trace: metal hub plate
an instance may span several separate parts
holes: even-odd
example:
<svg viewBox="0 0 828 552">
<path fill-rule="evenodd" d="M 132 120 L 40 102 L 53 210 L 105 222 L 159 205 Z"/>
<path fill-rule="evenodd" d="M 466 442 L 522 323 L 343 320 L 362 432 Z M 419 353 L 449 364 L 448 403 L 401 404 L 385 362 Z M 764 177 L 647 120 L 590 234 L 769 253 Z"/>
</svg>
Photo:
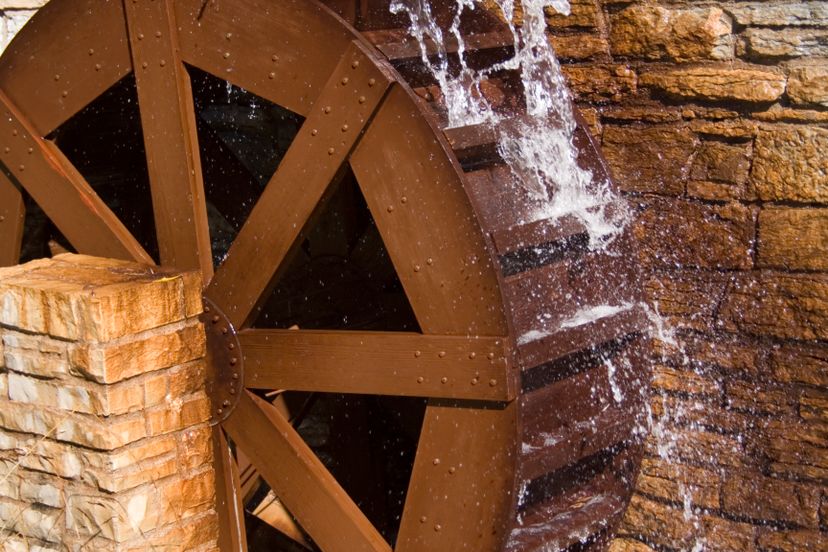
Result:
<svg viewBox="0 0 828 552">
<path fill-rule="evenodd" d="M 200 318 L 205 327 L 207 343 L 207 364 L 206 385 L 207 393 L 211 400 L 211 424 L 215 425 L 227 419 L 235 407 L 242 391 L 244 378 L 243 367 L 243 358 L 236 330 L 225 315 L 208 299 L 203 297 L 204 311 Z"/>
</svg>

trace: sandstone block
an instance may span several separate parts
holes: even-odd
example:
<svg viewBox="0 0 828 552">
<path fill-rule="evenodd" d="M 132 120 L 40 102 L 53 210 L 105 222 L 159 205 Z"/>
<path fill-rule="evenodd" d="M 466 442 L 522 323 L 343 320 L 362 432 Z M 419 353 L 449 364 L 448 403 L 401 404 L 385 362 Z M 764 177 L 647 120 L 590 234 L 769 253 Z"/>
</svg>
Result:
<svg viewBox="0 0 828 552">
<path fill-rule="evenodd" d="M 741 185 L 746 183 L 749 175 L 750 164 L 749 147 L 742 145 L 733 145 L 715 141 L 704 141 L 701 145 L 691 167 L 690 174 L 690 179 L 731 183 Z"/>
<path fill-rule="evenodd" d="M 557 57 L 562 60 L 584 60 L 608 54 L 609 50 L 608 42 L 604 38 L 594 34 L 583 33 L 583 34 L 553 36 L 548 37 Z"/>
<path fill-rule="evenodd" d="M 765 273 L 739 275 L 728 289 L 719 310 L 718 323 L 724 329 L 760 336 L 803 340 L 828 339 L 828 276 L 823 274 L 786 274 L 769 272 Z"/>
<path fill-rule="evenodd" d="M 168 435 L 149 439 L 144 439 L 115 451 L 108 452 L 90 451 L 84 451 L 82 455 L 84 464 L 93 469 L 100 471 L 116 472 L 131 469 L 142 462 L 153 462 L 165 456 L 172 456 L 176 449 L 176 441 L 174 436 Z"/>
<path fill-rule="evenodd" d="M 35 504 L 57 508 L 62 508 L 65 502 L 63 486 L 62 480 L 54 477 L 45 477 L 41 475 L 29 474 L 29 476 L 21 480 L 20 485 L 20 499 L 31 504 Z"/>
<path fill-rule="evenodd" d="M 0 9 L 35 9 L 41 7 L 46 4 L 48 0 L 0 0 Z"/>
<path fill-rule="evenodd" d="M 719 7 L 680 9 L 673 9 L 650 5 L 633 5 L 611 17 L 610 45 L 615 55 L 643 58 L 652 60 L 661 59 L 670 59 L 676 61 L 693 61 L 706 59 L 725 60 L 732 59 L 734 55 L 734 41 L 730 18 Z"/>
<path fill-rule="evenodd" d="M 634 235 L 645 251 L 652 256 L 648 264 L 670 268 L 691 268 L 747 269 L 753 265 L 752 254 L 755 229 L 753 210 L 738 202 L 711 206 L 683 200 L 654 200 L 648 204 L 635 222 Z"/>
<path fill-rule="evenodd" d="M 696 274 L 677 272 L 661 274 L 644 282 L 644 288 L 648 303 L 655 305 L 659 313 L 667 319 L 675 328 L 710 329 L 714 323 L 717 307 L 723 296 L 728 284 L 727 278 L 717 274 Z"/>
<path fill-rule="evenodd" d="M 828 424 L 828 395 L 820 390 L 804 390 L 799 400 L 799 415 L 805 420 L 814 423 L 824 423 Z"/>
<path fill-rule="evenodd" d="M 748 517 L 753 519 L 793 523 L 797 525 L 812 528 L 818 528 L 818 509 L 821 490 L 818 486 L 786 481 L 757 474 L 747 476 L 731 476 L 724 481 L 722 492 L 722 503 L 726 512 L 743 517 Z"/>
<path fill-rule="evenodd" d="M 210 417 L 210 400 L 202 393 L 185 397 L 174 397 L 166 404 L 145 410 L 147 429 L 149 436 L 156 436 L 196 425 L 207 421 Z"/>
<path fill-rule="evenodd" d="M 748 444 L 754 453 L 766 456 L 770 461 L 771 472 L 789 478 L 823 480 L 828 476 L 828 429 L 820 424 L 794 423 L 790 421 L 773 420 L 769 422 L 764 434 L 754 443 Z"/>
<path fill-rule="evenodd" d="M 673 69 L 661 72 L 642 73 L 639 77 L 640 86 L 653 88 L 675 98 L 684 99 L 696 99 L 708 101 L 723 101 L 732 100 L 750 102 L 771 102 L 780 98 L 785 90 L 785 75 L 765 70 L 731 68 L 727 66 L 706 66 L 687 68 Z"/>
<path fill-rule="evenodd" d="M 177 445 L 177 453 L 179 465 L 179 469 L 184 472 L 192 470 L 213 463 L 212 430 L 208 425 L 201 425 L 180 433 L 176 435 Z"/>
<path fill-rule="evenodd" d="M 763 528 L 759 530 L 758 543 L 762 550 L 772 550 L 782 552 L 798 552 L 806 550 L 823 550 L 828 549 L 828 535 L 824 532 L 813 530 L 807 530 L 787 529 L 781 530 L 775 529 Z"/>
<path fill-rule="evenodd" d="M 655 550 L 641 541 L 630 538 L 615 538 L 610 544 L 607 552 L 655 552 Z"/>
<path fill-rule="evenodd" d="M 667 436 L 667 442 L 677 444 L 687 442 L 680 437 L 687 428 L 706 428 L 727 436 L 748 434 L 756 425 L 756 417 L 724 407 L 720 401 L 703 401 L 696 397 L 686 397 L 660 394 L 654 396 L 651 405 L 652 414 Z M 746 461 L 736 456 L 742 448 L 730 450 L 726 448 L 716 454 L 727 453 L 725 464 L 741 465 Z M 686 451 L 685 456 L 691 461 L 695 461 L 691 451 Z M 659 444 L 654 442 L 654 447 Z"/>
<path fill-rule="evenodd" d="M 798 383 L 823 387 L 828 387 L 828 347 L 809 344 L 800 344 L 796 345 L 784 345 L 774 350 L 770 357 L 769 362 L 775 379 L 784 383 Z"/>
<path fill-rule="evenodd" d="M 760 199 L 767 201 L 823 202 L 828 202 L 828 158 L 825 154 L 828 149 L 828 130 L 810 126 L 799 127 L 793 126 L 781 126 L 759 130 L 754 147 L 754 162 L 751 174 L 752 183 Z"/>
<path fill-rule="evenodd" d="M 17 349 L 7 345 L 5 348 L 5 363 L 7 368 L 14 371 L 43 378 L 57 378 L 69 373 L 69 366 L 67 358 L 65 356 L 22 349 Z"/>
<path fill-rule="evenodd" d="M 679 370 L 666 366 L 660 365 L 656 365 L 653 370 L 653 376 L 652 387 L 665 391 L 690 395 L 703 395 L 714 397 L 721 395 L 721 386 L 717 379 L 687 370 Z"/>
<path fill-rule="evenodd" d="M 828 208 L 814 208 L 800 209 L 771 207 L 762 210 L 759 215 L 758 264 L 765 267 L 799 270 L 828 270 Z"/>
<path fill-rule="evenodd" d="M 137 339 L 121 342 L 98 344 L 84 344 L 73 348 L 70 352 L 72 370 L 99 383 L 114 383 L 144 373 L 149 369 L 159 370 L 201 358 L 205 355 L 206 341 L 203 329 L 197 319 L 192 319 L 181 325 L 177 325 L 140 335 Z"/>
<path fill-rule="evenodd" d="M 826 60 L 820 62 L 798 65 L 791 68 L 788 79 L 787 92 L 788 97 L 796 104 L 813 104 L 828 107 L 828 67 Z"/>
<path fill-rule="evenodd" d="M 126 469 L 115 471 L 102 471 L 91 469 L 84 470 L 83 479 L 98 489 L 107 493 L 121 493 L 149 483 L 154 485 L 168 477 L 178 474 L 178 465 L 174 456 L 152 459 L 136 459 L 133 465 Z"/>
<path fill-rule="evenodd" d="M 727 382 L 725 389 L 725 399 L 728 407 L 754 415 L 772 415 L 779 416 L 793 413 L 793 406 L 790 402 L 786 390 L 774 385 L 756 381 L 733 380 Z"/>
<path fill-rule="evenodd" d="M 828 6 L 823 2 L 811 1 L 809 2 L 797 2 L 774 4 L 762 2 L 758 3 L 741 3 L 727 6 L 726 10 L 739 25 L 750 26 L 771 26 L 775 27 L 788 26 L 815 26 L 828 24 Z"/>
<path fill-rule="evenodd" d="M 548 26 L 552 28 L 592 28 L 600 26 L 600 14 L 597 3 L 593 0 L 570 0 L 570 13 L 566 15 L 558 13 L 555 9 L 550 6 L 545 8 L 546 20 Z"/>
<path fill-rule="evenodd" d="M 13 373 L 9 377 L 9 395 L 11 400 L 33 404 L 50 405 L 64 411 L 107 416 L 121 414 L 137 411 L 143 406 L 143 393 L 140 387 L 128 384 L 115 386 L 85 385 L 80 382 L 76 383 L 70 380 L 41 380 Z"/>
<path fill-rule="evenodd" d="M 660 458 L 645 458 L 642 463 L 636 486 L 638 492 L 675 503 L 684 503 L 687 498 L 692 506 L 714 509 L 719 509 L 721 479 L 717 472 L 712 470 L 683 465 L 676 462 L 666 461 Z"/>
<path fill-rule="evenodd" d="M 218 552 L 215 542 L 215 537 L 218 533 L 218 518 L 215 512 L 210 512 L 201 515 L 185 518 L 175 525 L 162 527 L 144 534 L 138 539 L 125 543 L 121 547 L 121 552 L 143 552 L 148 549 L 161 548 L 166 551 L 173 552 L 188 552 L 194 550 L 205 552 L 214 550 Z"/>
<path fill-rule="evenodd" d="M 0 451 L 4 451 L 19 462 L 19 467 L 30 470 L 54 475 L 67 479 L 76 479 L 81 475 L 83 468 L 83 462 L 79 452 L 64 444 L 33 436 L 24 436 L 0 431 Z"/>
<path fill-rule="evenodd" d="M 603 102 L 610 100 L 619 100 L 625 95 L 637 91 L 637 78 L 633 70 L 625 65 L 563 65 L 562 70 L 569 87 L 578 101 Z"/>
<path fill-rule="evenodd" d="M 749 28 L 741 36 L 740 40 L 737 44 L 737 53 L 750 59 L 761 60 L 779 58 L 812 57 L 823 57 L 828 56 L 828 30 L 814 29 L 796 29 L 790 28 L 782 30 L 755 28 Z"/>
<path fill-rule="evenodd" d="M 688 174 L 692 156 L 698 143 L 694 134 L 685 128 L 668 126 L 648 127 L 643 128 L 608 126 L 604 127 L 603 142 L 603 151 L 615 179 L 622 190 L 633 192 L 650 192 L 677 195 L 684 191 L 684 182 Z"/>
<path fill-rule="evenodd" d="M 753 113 L 753 117 L 757 120 L 767 122 L 806 123 L 814 123 L 818 124 L 828 122 L 828 112 L 819 110 L 785 107 L 779 104 L 775 104 L 766 111 L 757 112 Z"/>
</svg>

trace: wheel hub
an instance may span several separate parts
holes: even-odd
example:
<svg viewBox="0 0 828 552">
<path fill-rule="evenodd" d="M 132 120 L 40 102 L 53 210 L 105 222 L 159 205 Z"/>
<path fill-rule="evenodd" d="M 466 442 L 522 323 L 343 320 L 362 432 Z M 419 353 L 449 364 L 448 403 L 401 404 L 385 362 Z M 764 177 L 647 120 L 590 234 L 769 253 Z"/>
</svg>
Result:
<svg viewBox="0 0 828 552">
<path fill-rule="evenodd" d="M 215 425 L 227 419 L 238 403 L 243 381 L 243 358 L 236 330 L 228 318 L 211 300 L 203 297 L 204 311 L 200 318 L 205 328 L 207 344 L 206 389 L 211 402 L 211 425 Z"/>
</svg>

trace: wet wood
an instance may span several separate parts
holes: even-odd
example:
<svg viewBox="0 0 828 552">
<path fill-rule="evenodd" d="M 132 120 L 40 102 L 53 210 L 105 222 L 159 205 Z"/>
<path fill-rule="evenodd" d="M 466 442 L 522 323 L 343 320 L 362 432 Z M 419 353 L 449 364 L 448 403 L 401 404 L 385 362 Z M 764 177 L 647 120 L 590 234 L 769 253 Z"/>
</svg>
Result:
<svg viewBox="0 0 828 552">
<path fill-rule="evenodd" d="M 22 195 L 10 178 L 4 171 L 0 171 L 0 267 L 19 264 L 22 239 L 25 219 L 25 207 Z"/>
<path fill-rule="evenodd" d="M 31 123 L 23 117 L 7 96 L 0 91 L 0 107 L 5 115 L 0 123 L 0 131 L 5 138 L 0 141 L 0 161 L 44 211 L 79 253 L 131 260 L 151 264 L 153 260 L 112 212 L 95 193 L 85 180 L 52 142 L 39 138 Z"/>
<path fill-rule="evenodd" d="M 299 522 L 302 527 L 323 550 L 334 552 L 391 552 L 388 545 L 310 449 L 290 425 L 271 405 L 248 392 L 244 392 L 237 407 L 223 426 L 235 443 L 242 448 L 280 499 Z"/>
<path fill-rule="evenodd" d="M 80 0 L 53 0 L 38 11 L 31 24 L 23 28 L 3 53 L 0 63 L 0 88 L 29 120 L 36 135 L 46 136 L 130 72 L 131 66 L 122 1 Z"/>
<path fill-rule="evenodd" d="M 411 36 L 407 28 L 399 28 L 363 32 L 363 36 L 374 45 L 392 62 L 396 62 L 421 58 L 422 54 L 421 46 L 416 39 Z M 513 48 L 514 38 L 512 32 L 498 30 L 494 31 L 478 33 L 464 36 L 464 47 L 469 53 L 480 54 L 489 50 L 496 49 L 500 50 Z M 459 49 L 459 44 L 455 36 L 451 35 L 446 37 L 444 48 L 445 53 L 457 55 Z M 436 43 L 430 38 L 426 38 L 425 45 L 426 55 L 430 57 L 437 55 L 439 50 Z"/>
<path fill-rule="evenodd" d="M 172 3 L 168 1 L 149 2 L 125 2 L 133 65 L 142 124 L 161 264 L 187 270 L 200 270 L 205 285 L 213 275 L 213 265 L 192 90 L 189 77 L 178 55 L 176 24 L 172 12 Z"/>
<path fill-rule="evenodd" d="M 224 552 L 247 552 L 246 532 L 244 522 L 244 513 L 238 467 L 224 433 L 220 427 L 214 427 L 212 437 L 212 441 L 216 482 L 216 509 L 219 519 L 219 549 Z"/>
<path fill-rule="evenodd" d="M 498 401 L 508 401 L 515 397 L 514 372 L 509 370 L 503 340 L 499 338 L 474 338 L 383 332 L 264 330 L 246 330 L 239 334 L 245 362 L 245 383 L 247 387 L 260 388 L 405 396 L 456 398 Z"/>
<path fill-rule="evenodd" d="M 474 166 L 489 164 L 502 161 L 498 146 L 498 133 L 490 124 L 482 124 L 465 126 L 445 129 L 443 133 L 464 169 L 468 171 Z"/>
<path fill-rule="evenodd" d="M 314 2 L 303 0 L 234 0 L 231 9 L 219 2 L 206 3 L 202 0 L 179 0 L 175 2 L 176 18 L 180 25 L 179 40 L 183 60 L 207 72 L 227 80 L 240 87 L 303 116 L 307 116 L 338 62 L 338 58 L 330 54 L 345 52 L 354 38 L 336 19 L 332 13 Z"/>
</svg>

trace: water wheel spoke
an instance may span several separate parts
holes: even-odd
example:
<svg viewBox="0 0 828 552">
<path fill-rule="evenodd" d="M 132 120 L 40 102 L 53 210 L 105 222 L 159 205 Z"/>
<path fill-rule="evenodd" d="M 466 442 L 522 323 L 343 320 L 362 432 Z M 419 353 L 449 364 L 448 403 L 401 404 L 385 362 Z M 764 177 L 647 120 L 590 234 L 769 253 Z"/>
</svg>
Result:
<svg viewBox="0 0 828 552">
<path fill-rule="evenodd" d="M 390 552 L 390 548 L 373 526 L 287 421 L 272 405 L 245 391 L 230 418 L 223 422 L 223 426 L 237 446 L 241 448 L 279 498 L 318 545 L 327 552 L 375 552 L 379 551 Z"/>
<path fill-rule="evenodd" d="M 19 263 L 22 236 L 25 216 L 25 208 L 22 195 L 6 174 L 0 170 L 0 266 L 11 266 Z"/>
<path fill-rule="evenodd" d="M 0 91 L 0 107 L 6 115 L 0 123 L 0 131 L 5 138 L 0 145 L 0 161 L 19 183 L 32 197 L 78 252 L 105 257 L 125 259 L 152 264 L 153 260 L 120 221 L 95 193 L 83 177 L 52 142 L 42 139 L 27 120 L 4 94 Z"/>
<path fill-rule="evenodd" d="M 144 138 L 161 263 L 184 269 L 200 269 L 206 283 L 211 278 L 213 270 L 210 239 L 192 93 L 189 76 L 177 53 L 176 27 L 170 2 L 125 2 L 126 13 L 137 92 Z"/>
<path fill-rule="evenodd" d="M 431 336 L 398 332 L 377 332 L 278 330 L 245 330 L 238 335 L 245 357 L 245 386 L 253 388 L 408 396 L 456 398 L 503 401 L 512 399 L 515 391 L 510 386 L 503 338 L 485 337 Z"/>
<path fill-rule="evenodd" d="M 314 106 L 230 249 L 226 260 L 218 270 L 206 293 L 230 319 L 234 326 L 241 327 L 251 315 L 273 280 L 280 266 L 316 207 L 347 160 L 354 145 L 385 95 L 391 77 L 374 64 L 363 46 L 355 42 L 344 54 Z"/>
<path fill-rule="evenodd" d="M 239 479 L 239 471 L 226 437 L 221 428 L 217 426 L 213 430 L 213 445 L 214 465 L 216 473 L 216 506 L 219 518 L 219 547 L 221 551 L 247 552 L 247 547 L 242 498 L 242 489 Z"/>
</svg>

